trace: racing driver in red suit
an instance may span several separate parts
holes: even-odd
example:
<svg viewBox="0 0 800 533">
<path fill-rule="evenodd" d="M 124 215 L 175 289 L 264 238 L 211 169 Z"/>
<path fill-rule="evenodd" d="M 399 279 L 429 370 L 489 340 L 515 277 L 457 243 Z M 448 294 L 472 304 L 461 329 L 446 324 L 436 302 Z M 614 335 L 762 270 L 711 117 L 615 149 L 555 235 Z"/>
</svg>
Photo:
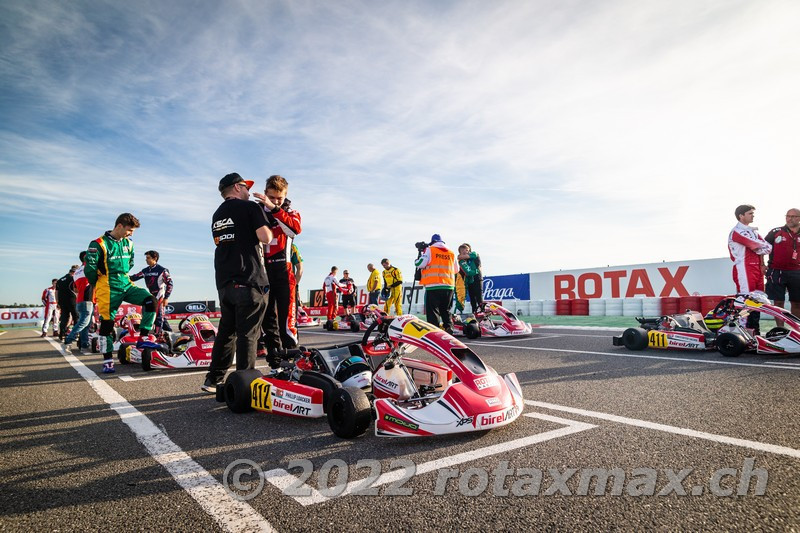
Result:
<svg viewBox="0 0 800 533">
<path fill-rule="evenodd" d="M 764 276 L 766 269 L 763 258 L 771 252 L 772 246 L 759 235 L 756 228 L 749 225 L 754 221 L 754 214 L 755 208 L 751 205 L 739 205 L 734 212 L 738 222 L 731 231 L 728 238 L 728 245 L 730 257 L 733 262 L 733 280 L 736 286 L 737 293 L 749 293 L 753 291 L 764 291 Z M 759 326 L 760 312 L 751 312 L 747 318 L 746 327 L 753 329 L 755 334 L 759 334 Z"/>
<path fill-rule="evenodd" d="M 296 282 L 291 262 L 291 247 L 294 237 L 301 233 L 301 215 L 289 206 L 290 202 L 286 198 L 289 183 L 280 175 L 274 175 L 267 178 L 265 194 L 253 193 L 259 202 L 263 204 L 273 237 L 272 241 L 264 246 L 264 260 L 270 287 L 267 308 L 262 325 L 263 337 L 259 344 L 259 352 L 263 353 L 265 344 L 267 353 L 267 358 L 271 365 L 277 365 L 279 361 L 276 352 L 297 347 L 298 337 L 296 323 Z"/>
</svg>

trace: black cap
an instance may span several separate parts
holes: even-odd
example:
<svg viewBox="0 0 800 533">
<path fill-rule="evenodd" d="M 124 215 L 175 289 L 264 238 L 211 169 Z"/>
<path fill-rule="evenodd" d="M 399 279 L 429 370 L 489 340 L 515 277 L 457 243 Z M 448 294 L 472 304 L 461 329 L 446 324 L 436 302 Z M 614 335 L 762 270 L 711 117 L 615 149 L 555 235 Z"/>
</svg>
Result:
<svg viewBox="0 0 800 533">
<path fill-rule="evenodd" d="M 254 185 L 254 181 L 249 180 L 245 180 L 237 173 L 230 173 L 225 176 L 220 180 L 219 185 L 219 191 L 221 192 L 228 187 L 229 187 L 238 183 L 246 183 L 248 190 Z"/>
</svg>

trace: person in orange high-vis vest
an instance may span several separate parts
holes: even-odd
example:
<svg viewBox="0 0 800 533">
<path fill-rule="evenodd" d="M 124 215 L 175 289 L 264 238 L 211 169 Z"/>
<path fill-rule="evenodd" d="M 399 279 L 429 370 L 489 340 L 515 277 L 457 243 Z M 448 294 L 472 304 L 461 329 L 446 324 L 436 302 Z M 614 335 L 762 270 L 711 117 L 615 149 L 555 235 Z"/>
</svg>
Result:
<svg viewBox="0 0 800 533">
<path fill-rule="evenodd" d="M 431 238 L 431 243 L 421 256 L 415 261 L 415 267 L 421 271 L 420 283 L 425 289 L 425 304 L 427 321 L 437 327 L 441 326 L 446 332 L 453 334 L 450 309 L 455 283 L 455 275 L 458 269 L 456 254 L 446 247 L 439 234 L 434 234 Z"/>
</svg>

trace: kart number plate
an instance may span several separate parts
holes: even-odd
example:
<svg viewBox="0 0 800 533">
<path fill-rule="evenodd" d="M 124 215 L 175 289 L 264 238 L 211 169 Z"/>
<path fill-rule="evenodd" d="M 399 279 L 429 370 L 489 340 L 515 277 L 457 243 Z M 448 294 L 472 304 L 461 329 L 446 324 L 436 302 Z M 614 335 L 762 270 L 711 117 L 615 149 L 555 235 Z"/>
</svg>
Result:
<svg viewBox="0 0 800 533">
<path fill-rule="evenodd" d="M 668 343 L 667 336 L 665 333 L 656 331 L 648 331 L 648 342 L 650 347 L 661 348 L 666 348 Z"/>
<path fill-rule="evenodd" d="M 432 331 L 430 327 L 424 322 L 420 320 L 412 320 L 405 325 L 403 329 L 403 334 L 415 338 L 420 338 L 424 336 L 428 332 Z"/>
<path fill-rule="evenodd" d="M 268 411 L 272 411 L 271 388 L 271 383 L 268 382 L 261 379 L 256 379 L 251 384 L 251 403 L 253 408 Z"/>
</svg>

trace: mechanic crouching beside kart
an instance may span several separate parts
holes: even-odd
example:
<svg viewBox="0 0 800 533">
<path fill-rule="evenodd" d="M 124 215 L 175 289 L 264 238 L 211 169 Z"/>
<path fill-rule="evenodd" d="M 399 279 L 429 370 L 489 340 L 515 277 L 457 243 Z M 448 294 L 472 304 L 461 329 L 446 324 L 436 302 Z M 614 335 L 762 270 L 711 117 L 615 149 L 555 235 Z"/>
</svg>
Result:
<svg viewBox="0 0 800 533">
<path fill-rule="evenodd" d="M 112 356 L 114 339 L 114 319 L 120 305 L 124 302 L 142 306 L 142 320 L 140 326 L 140 335 L 136 348 L 155 346 L 155 338 L 149 333 L 153 326 L 156 315 L 156 301 L 146 289 L 137 286 L 131 281 L 128 273 L 134 266 L 134 244 L 129 238 L 140 225 L 139 220 L 131 213 L 123 213 L 117 217 L 114 228 L 90 243 L 87 252 L 84 273 L 90 284 L 94 285 L 98 312 L 100 319 L 99 337 L 100 351 L 104 354 L 103 373 L 115 373 Z"/>
<path fill-rule="evenodd" d="M 441 323 L 444 330 L 451 334 L 453 333 L 451 316 L 449 312 L 455 284 L 455 275 L 459 268 L 455 253 L 448 249 L 439 234 L 433 234 L 429 245 L 415 262 L 415 267 L 421 271 L 420 283 L 425 289 L 425 304 L 427 321 L 437 327 Z"/>
<path fill-rule="evenodd" d="M 749 293 L 753 291 L 764 291 L 764 275 L 766 270 L 763 257 L 771 253 L 772 247 L 757 233 L 757 228 L 750 226 L 754 219 L 755 206 L 750 205 L 740 205 L 734 210 L 738 222 L 729 234 L 728 243 L 730 257 L 733 262 L 733 279 L 736 286 L 737 293 Z M 759 324 L 760 314 L 756 312 L 751 312 L 747 319 L 746 327 L 754 330 L 755 334 L 759 334 Z"/>
<path fill-rule="evenodd" d="M 214 258 L 215 278 L 220 304 L 221 316 L 212 351 L 212 360 L 202 390 L 214 394 L 232 361 L 235 346 L 237 371 L 255 368 L 257 342 L 267 305 L 267 293 L 269 285 L 262 257 L 262 244 L 270 242 L 274 238 L 262 206 L 248 200 L 253 181 L 246 181 L 238 173 L 230 173 L 219 181 L 219 190 L 224 200 L 212 217 L 212 234 L 216 248 Z"/>
</svg>

